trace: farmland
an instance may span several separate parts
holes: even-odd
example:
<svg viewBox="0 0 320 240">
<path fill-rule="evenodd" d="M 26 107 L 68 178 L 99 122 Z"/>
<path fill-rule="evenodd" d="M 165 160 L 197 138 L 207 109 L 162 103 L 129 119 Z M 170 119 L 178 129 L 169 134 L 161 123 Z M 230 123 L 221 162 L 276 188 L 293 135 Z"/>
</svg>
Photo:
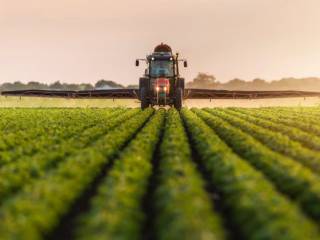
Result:
<svg viewBox="0 0 320 240">
<path fill-rule="evenodd" d="M 0 239 L 82 239 L 204 239 L 320 239 L 320 107 L 226 108 L 184 108 L 179 112 L 173 109 L 152 109 L 120 108 L 17 108 L 0 108 Z"/>
</svg>

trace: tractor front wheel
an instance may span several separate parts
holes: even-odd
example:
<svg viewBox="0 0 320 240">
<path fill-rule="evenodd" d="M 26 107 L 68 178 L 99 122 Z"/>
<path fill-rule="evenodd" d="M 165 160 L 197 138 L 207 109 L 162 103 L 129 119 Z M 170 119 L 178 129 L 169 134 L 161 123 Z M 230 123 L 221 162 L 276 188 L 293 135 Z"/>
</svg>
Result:
<svg viewBox="0 0 320 240">
<path fill-rule="evenodd" d="M 147 89 L 144 87 L 143 86 L 140 90 L 140 95 L 141 105 L 141 109 L 144 109 L 149 107 L 149 103 L 147 97 Z"/>
<path fill-rule="evenodd" d="M 182 108 L 183 96 L 183 92 L 182 88 L 178 87 L 176 90 L 176 94 L 175 98 L 174 107 L 178 110 L 180 110 Z"/>
</svg>

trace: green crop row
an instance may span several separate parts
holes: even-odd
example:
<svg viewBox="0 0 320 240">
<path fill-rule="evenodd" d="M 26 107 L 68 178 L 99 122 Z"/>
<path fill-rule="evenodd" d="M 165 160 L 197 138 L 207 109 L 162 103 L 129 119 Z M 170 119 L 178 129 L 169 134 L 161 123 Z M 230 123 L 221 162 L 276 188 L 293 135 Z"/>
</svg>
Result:
<svg viewBox="0 0 320 240">
<path fill-rule="evenodd" d="M 131 109 L 116 108 L 112 109 L 0 109 L 0 239 L 68 239 L 196 239 L 206 240 L 217 239 L 285 239 L 320 239 L 319 223 L 320 219 L 320 134 L 320 108 L 280 108 L 244 109 L 240 108 L 222 109 L 184 109 L 179 112 L 175 110 Z"/>
<path fill-rule="evenodd" d="M 101 172 L 103 168 L 122 148 L 135 134 L 139 130 L 152 114 L 154 110 L 148 109 L 124 122 L 119 126 L 102 137 L 93 145 L 83 149 L 79 149 L 79 153 L 59 164 L 58 168 L 30 184 L 27 185 L 17 194 L 3 203 L 0 208 L 0 239 L 31 239 L 35 240 L 43 238 L 57 226 L 61 217 L 67 213 L 75 202 L 84 192 Z"/>
<path fill-rule="evenodd" d="M 306 131 L 310 130 L 310 127 L 315 126 L 315 129 L 319 130 L 320 124 L 319 119 L 320 115 L 317 115 L 316 113 L 309 111 L 302 110 L 286 109 L 285 110 L 277 108 L 271 108 L 251 109 L 237 108 L 237 111 L 245 112 L 253 116 L 258 116 L 265 119 L 270 119 L 271 121 L 274 116 L 277 121 L 287 125 L 299 128 L 306 129 Z"/>
<path fill-rule="evenodd" d="M 270 130 L 272 131 L 281 133 L 287 136 L 291 139 L 295 141 L 297 141 L 304 145 L 304 146 L 313 150 L 320 150 L 320 137 L 319 137 L 315 135 L 310 132 L 307 132 L 293 126 L 281 123 L 281 118 L 278 118 L 274 116 L 276 115 L 270 113 L 270 120 L 265 119 L 254 116 L 252 116 L 248 114 L 231 109 L 224 109 L 223 111 L 234 116 L 236 116 L 249 122 Z"/>
<path fill-rule="evenodd" d="M 280 107 L 272 108 L 274 107 L 270 107 L 268 108 L 263 108 L 258 110 L 260 110 L 273 112 L 274 110 L 279 114 L 285 115 L 289 117 L 289 118 L 294 117 L 300 117 L 308 119 L 309 118 L 313 118 L 320 117 L 320 108 L 318 107 Z"/>
<path fill-rule="evenodd" d="M 320 220 L 320 177 L 315 174 L 301 164 L 293 160 L 275 152 L 266 147 L 254 138 L 240 129 L 230 125 L 229 123 L 207 112 L 201 110 L 193 109 L 209 126 L 213 128 L 220 138 L 226 142 L 238 155 L 242 157 L 267 176 L 281 192 L 285 193 L 297 202 L 301 206 L 304 211 L 315 219 Z"/>
<path fill-rule="evenodd" d="M 140 111 L 136 109 L 132 110 L 128 110 L 124 113 L 118 116 L 113 114 L 107 116 L 112 117 L 113 118 L 101 125 L 97 125 L 87 129 L 72 138 L 61 140 L 60 144 L 56 146 L 54 151 L 46 151 L 46 149 L 35 155 L 30 157 L 31 156 L 22 157 L 11 163 L 0 168 L 0 203 L 7 197 L 16 192 L 28 183 L 37 179 L 47 174 L 48 171 L 54 169 L 60 162 L 65 160 L 67 157 L 72 158 L 74 154 L 77 154 L 79 150 L 89 145 L 93 145 L 98 138 L 133 116 Z"/>
<path fill-rule="evenodd" d="M 148 185 L 148 181 L 152 173 L 152 158 L 161 133 L 164 120 L 165 111 L 159 110 L 123 151 L 120 155 L 119 159 L 116 159 L 113 167 L 106 177 L 104 181 L 99 187 L 98 192 L 91 202 L 90 210 L 82 218 L 81 223 L 78 228 L 78 238 L 81 239 L 141 239 L 142 229 L 145 218 L 142 207 L 142 200 L 147 191 Z"/>
<path fill-rule="evenodd" d="M 237 233 L 241 234 L 243 239 L 319 239 L 316 226 L 302 214 L 298 207 L 290 202 L 278 192 L 268 180 L 245 161 L 236 155 L 216 134 L 216 133 L 197 116 L 189 110 L 183 110 L 183 116 L 191 135 L 191 137 L 199 154 L 201 162 L 210 175 L 211 180 L 221 194 L 221 200 L 226 216 L 233 226 Z M 196 111 L 202 117 L 211 125 L 211 117 L 206 113 Z M 224 124 L 218 121 L 217 124 Z"/>
<path fill-rule="evenodd" d="M 37 148 L 37 144 L 30 144 L 30 142 L 38 140 L 38 138 L 46 138 L 48 133 L 47 131 L 52 131 L 56 129 L 55 126 L 59 121 L 58 117 L 60 116 L 59 112 L 55 111 L 48 118 L 47 114 L 35 114 L 31 111 L 28 117 L 30 121 L 26 121 L 26 117 L 24 118 L 18 118 L 20 117 L 17 113 L 16 119 L 13 119 L 8 122 L 8 125 L 5 125 L 0 131 L 0 151 L 12 151 L 12 153 L 18 153 L 22 151 L 22 148 L 25 152 L 25 154 L 32 154 L 33 148 Z M 11 130 L 16 128 L 10 123 L 15 123 L 15 125 L 20 126 L 15 131 Z M 2 162 L 7 158 L 1 155 L 0 162 Z M 64 124 L 61 123 L 64 120 L 60 120 L 60 126 Z M 19 125 L 25 125 L 23 128 Z M 29 148 L 25 146 L 29 144 Z M 33 119 L 34 122 L 29 122 Z"/>
<path fill-rule="evenodd" d="M 98 124 L 106 120 L 108 116 L 113 113 L 120 113 L 121 109 L 113 109 L 109 110 L 105 110 L 102 115 L 92 111 L 85 110 L 72 111 L 66 115 L 64 111 L 48 110 L 45 115 L 44 112 L 42 118 L 47 120 L 42 124 L 29 123 L 29 128 L 21 131 L 8 134 L 1 135 L 0 142 L 1 147 L 0 154 L 0 165 L 4 165 L 22 157 L 28 156 L 32 156 L 42 150 L 50 151 L 54 149 L 59 142 L 63 139 L 71 137 L 73 135 L 78 135 L 85 129 Z M 32 111 L 29 116 L 30 119 L 36 119 L 37 115 L 32 114 Z M 19 124 L 22 120 L 17 118 L 15 121 Z"/>
<path fill-rule="evenodd" d="M 309 115 L 304 112 L 297 112 L 293 110 L 289 110 L 283 111 L 282 110 L 277 108 L 275 109 L 271 108 L 265 109 L 245 109 L 241 108 L 243 109 L 237 109 L 237 111 L 240 111 L 250 115 L 269 120 L 271 120 L 275 121 L 275 117 L 278 123 L 281 123 L 288 126 L 292 126 L 298 128 L 311 134 L 316 134 L 314 135 L 320 136 L 320 122 L 319 120 L 320 116 Z"/>
<path fill-rule="evenodd" d="M 155 199 L 154 206 L 154 225 L 155 229 L 154 234 L 156 239 L 165 239 L 169 240 L 182 239 L 224 239 L 224 232 L 220 217 L 212 208 L 211 202 L 205 189 L 204 184 L 194 162 L 192 162 L 191 152 L 187 136 L 182 123 L 179 113 L 173 109 L 169 109 L 164 132 L 163 141 L 160 147 L 160 151 L 159 156 L 160 158 L 158 175 L 154 198 Z"/>
<path fill-rule="evenodd" d="M 243 119 L 240 117 L 224 112 L 224 110 L 220 110 L 206 109 L 206 111 L 225 120 L 230 123 L 234 126 L 246 132 L 267 146 L 271 149 L 284 155 L 292 158 L 300 162 L 309 168 L 316 173 L 320 173 L 320 155 L 316 152 L 304 147 L 298 142 L 292 140 L 288 137 L 278 132 L 275 132 L 255 124 L 247 121 L 247 118 Z"/>
<path fill-rule="evenodd" d="M 27 111 L 24 109 L 0 109 L 0 127 L 1 135 L 4 134 L 13 133 L 22 130 L 28 131 L 30 128 L 36 129 L 36 127 L 43 125 L 47 125 L 56 121 L 59 121 L 59 118 L 61 118 L 62 113 L 67 116 L 79 111 L 77 110 L 73 110 L 70 112 L 61 109 L 53 109 L 49 111 L 47 109 L 31 109 Z M 63 119 L 60 120 L 63 121 Z"/>
</svg>

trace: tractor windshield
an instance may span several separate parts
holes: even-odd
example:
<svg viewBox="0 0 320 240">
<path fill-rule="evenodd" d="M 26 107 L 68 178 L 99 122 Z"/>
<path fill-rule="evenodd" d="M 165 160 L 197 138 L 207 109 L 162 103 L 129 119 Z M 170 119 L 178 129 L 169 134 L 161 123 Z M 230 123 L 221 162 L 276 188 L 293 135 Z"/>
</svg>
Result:
<svg viewBox="0 0 320 240">
<path fill-rule="evenodd" d="M 150 70 L 151 77 L 173 77 L 174 75 L 174 68 L 173 61 L 161 60 L 153 60 L 155 61 L 151 61 Z"/>
</svg>

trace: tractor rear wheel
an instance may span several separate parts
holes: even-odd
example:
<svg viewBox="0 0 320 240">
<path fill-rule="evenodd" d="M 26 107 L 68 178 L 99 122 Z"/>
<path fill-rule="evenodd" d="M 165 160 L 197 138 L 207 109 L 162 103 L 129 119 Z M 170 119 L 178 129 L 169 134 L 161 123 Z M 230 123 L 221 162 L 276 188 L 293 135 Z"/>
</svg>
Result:
<svg viewBox="0 0 320 240">
<path fill-rule="evenodd" d="M 183 91 L 185 88 L 185 79 L 183 78 L 178 78 L 178 85 L 177 83 L 178 87 L 182 88 Z"/>
<path fill-rule="evenodd" d="M 176 90 L 176 94 L 175 98 L 174 107 L 178 110 L 180 110 L 182 108 L 183 96 L 183 92 L 182 88 L 178 87 Z"/>
<path fill-rule="evenodd" d="M 140 90 L 140 95 L 141 105 L 141 109 L 144 109 L 149 107 L 149 103 L 147 97 L 147 89 L 144 87 L 143 86 Z"/>
</svg>

